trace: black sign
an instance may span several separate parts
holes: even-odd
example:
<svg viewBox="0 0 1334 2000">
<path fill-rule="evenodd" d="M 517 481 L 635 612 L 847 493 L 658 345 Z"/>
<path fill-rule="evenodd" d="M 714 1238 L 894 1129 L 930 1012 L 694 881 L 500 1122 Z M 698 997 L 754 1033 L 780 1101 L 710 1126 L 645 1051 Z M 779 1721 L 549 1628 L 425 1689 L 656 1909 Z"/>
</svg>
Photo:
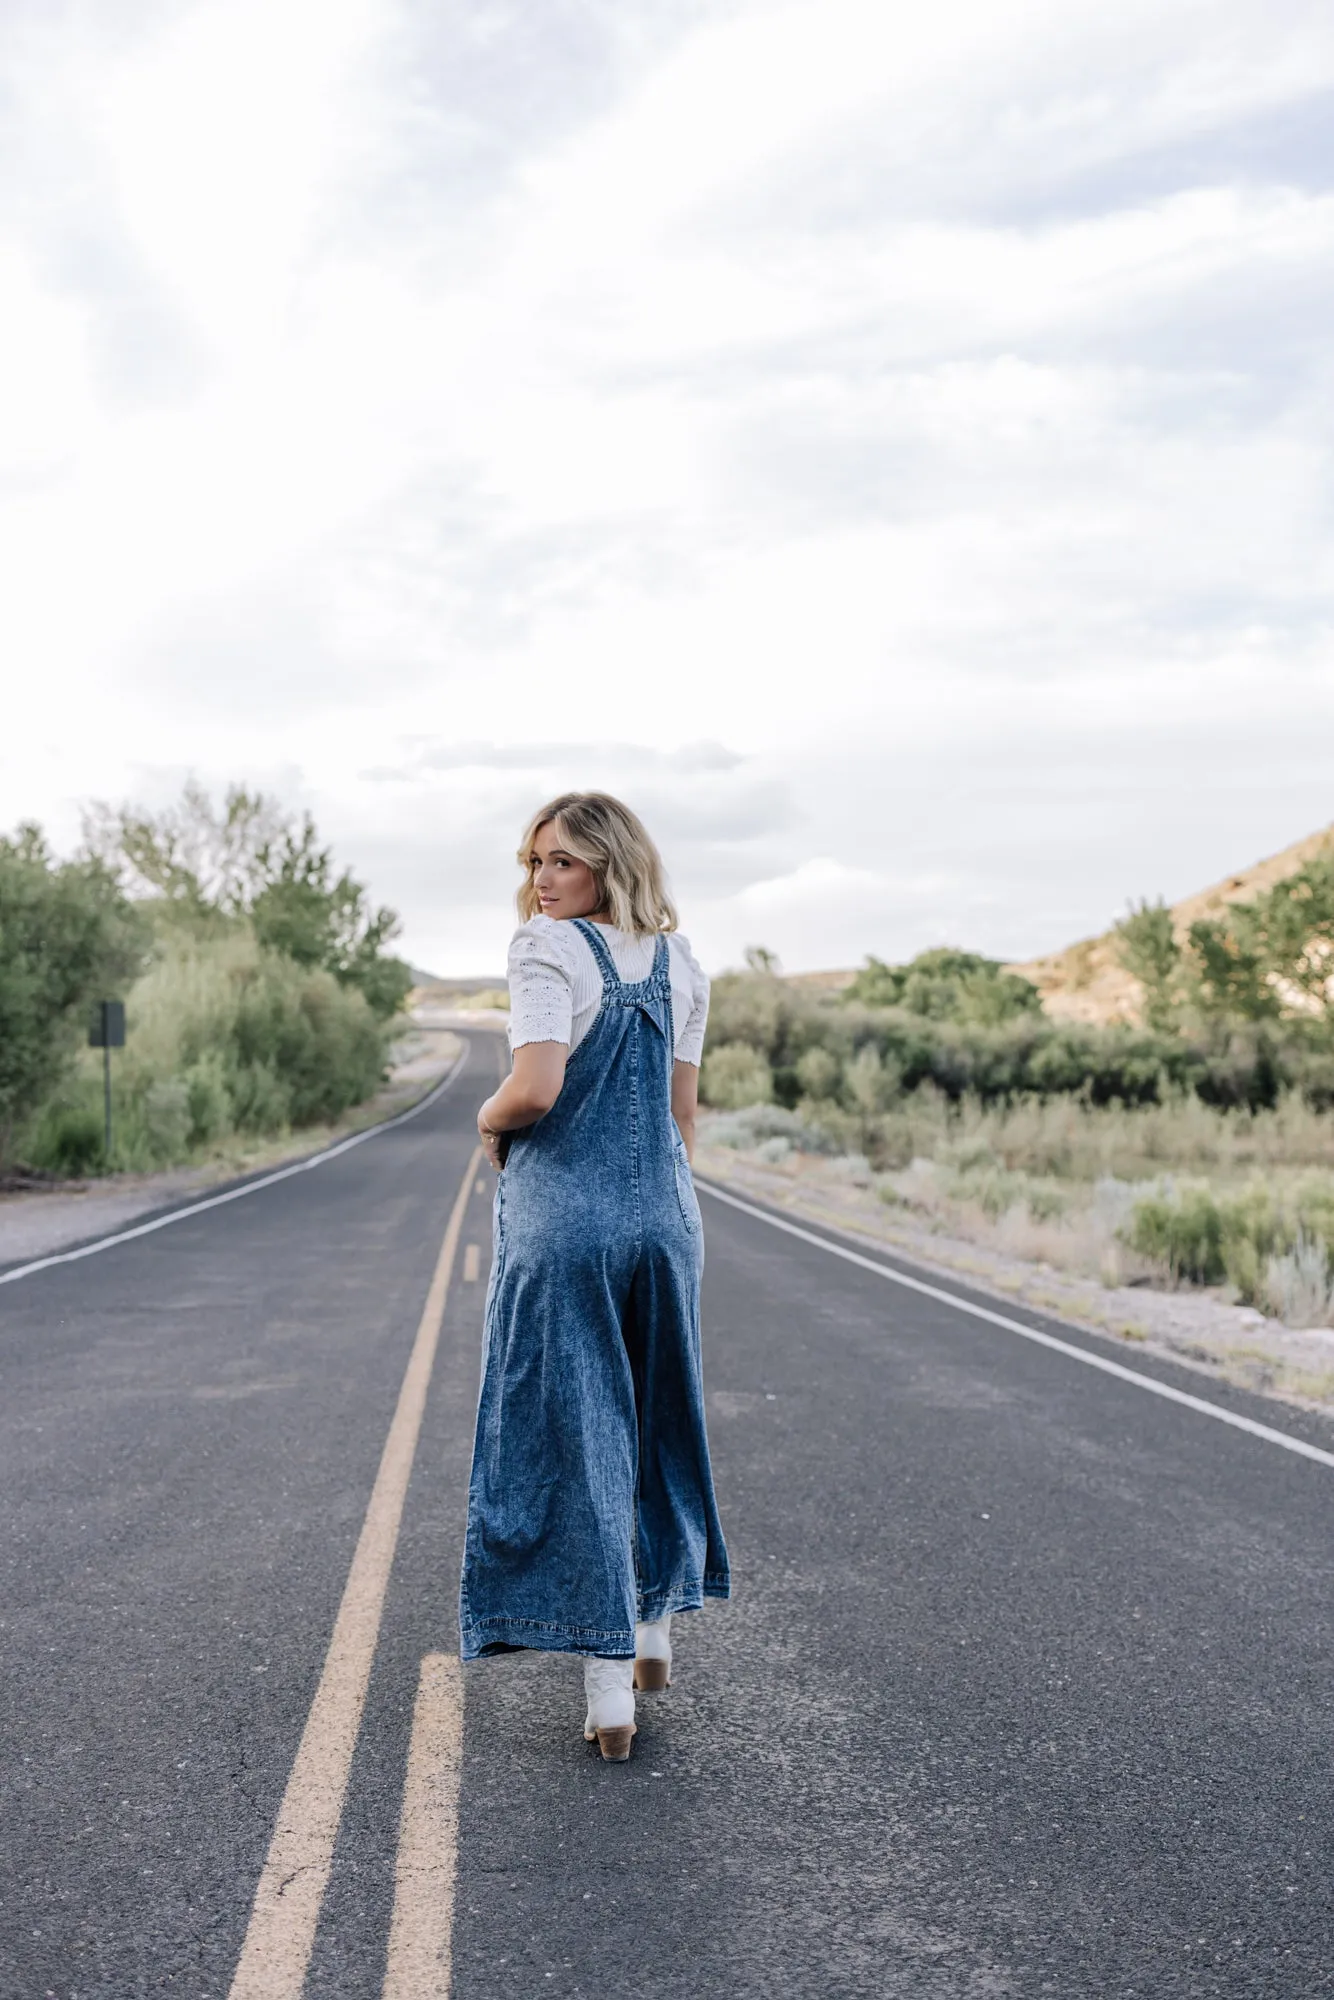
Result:
<svg viewBox="0 0 1334 2000">
<path fill-rule="evenodd" d="M 124 1003 L 117 1000 L 103 1000 L 95 1005 L 89 1032 L 89 1047 L 116 1048 L 124 1046 L 126 1038 Z"/>
</svg>

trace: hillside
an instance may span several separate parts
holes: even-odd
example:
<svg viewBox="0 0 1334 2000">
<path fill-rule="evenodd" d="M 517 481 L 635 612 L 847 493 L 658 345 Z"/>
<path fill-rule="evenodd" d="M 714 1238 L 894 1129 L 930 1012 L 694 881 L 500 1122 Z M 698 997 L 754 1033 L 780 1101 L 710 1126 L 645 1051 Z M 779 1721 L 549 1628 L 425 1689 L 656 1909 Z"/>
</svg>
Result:
<svg viewBox="0 0 1334 2000">
<path fill-rule="evenodd" d="M 1119 964 L 1114 933 L 1110 931 L 1033 960 L 1008 964 L 1005 969 L 1031 981 L 1039 989 L 1046 1012 L 1053 1018 L 1099 1024 L 1138 1020 L 1141 998 L 1140 983 Z M 1296 871 L 1334 842 L 1333 824 L 1275 854 L 1171 906 L 1176 932 L 1183 939 L 1192 923 L 1210 915 L 1226 904 L 1249 901 Z M 857 974 L 851 968 L 787 975 L 790 984 L 820 993 L 835 993 L 848 987 Z"/>
<path fill-rule="evenodd" d="M 1119 962 L 1114 931 L 1110 930 L 1033 960 L 1008 964 L 1004 969 L 1029 980 L 1038 988 L 1045 1012 L 1054 1019 L 1099 1024 L 1139 1020 L 1141 985 Z M 1183 940 L 1191 924 L 1230 904 L 1250 901 L 1305 865 L 1334 842 L 1333 823 L 1269 857 L 1171 905 L 1176 934 Z M 410 1003 L 457 1004 L 459 997 L 504 988 L 504 978 L 443 979 L 414 967 L 415 986 Z M 833 995 L 847 988 L 857 975 L 854 968 L 839 968 L 785 975 L 788 984 L 820 995 Z"/>
<path fill-rule="evenodd" d="M 1118 963 L 1114 932 L 1109 931 L 1029 962 L 1011 964 L 1007 969 L 1032 981 L 1040 992 L 1045 1010 L 1054 1018 L 1101 1024 L 1139 1019 L 1141 984 Z M 1184 937 L 1190 925 L 1229 904 L 1248 902 L 1306 864 L 1334 840 L 1333 825 L 1171 906 L 1177 936 Z"/>
</svg>

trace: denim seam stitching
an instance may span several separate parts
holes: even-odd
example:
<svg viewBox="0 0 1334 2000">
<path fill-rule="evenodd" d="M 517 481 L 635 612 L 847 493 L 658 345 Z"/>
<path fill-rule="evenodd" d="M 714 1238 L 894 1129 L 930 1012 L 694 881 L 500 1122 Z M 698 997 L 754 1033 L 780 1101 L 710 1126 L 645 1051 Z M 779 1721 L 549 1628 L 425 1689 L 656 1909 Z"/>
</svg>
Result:
<svg viewBox="0 0 1334 2000">
<path fill-rule="evenodd" d="M 526 1630 L 547 1632 L 586 1639 L 618 1639 L 625 1636 L 627 1627 L 609 1629 L 588 1627 L 562 1622 L 553 1622 L 507 1615 L 498 1615 L 472 1619 L 461 1628 L 466 1637 L 495 1628 L 521 1628 Z"/>
</svg>

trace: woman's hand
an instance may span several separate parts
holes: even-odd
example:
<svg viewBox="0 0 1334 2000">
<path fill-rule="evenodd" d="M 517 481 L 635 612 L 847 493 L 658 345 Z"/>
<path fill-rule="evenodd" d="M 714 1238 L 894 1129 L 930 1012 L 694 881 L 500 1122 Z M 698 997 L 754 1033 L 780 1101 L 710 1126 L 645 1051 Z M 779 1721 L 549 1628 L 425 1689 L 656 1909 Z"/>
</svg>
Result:
<svg viewBox="0 0 1334 2000">
<path fill-rule="evenodd" d="M 512 1072 L 479 1110 L 477 1123 L 479 1138 L 489 1161 L 498 1172 L 503 1167 L 501 1136 L 526 1129 L 542 1118 L 554 1105 L 562 1087 L 568 1051 L 566 1044 L 538 1043 L 521 1045 L 514 1055 Z"/>
<path fill-rule="evenodd" d="M 500 1172 L 503 1166 L 502 1149 L 502 1135 L 491 1127 L 487 1121 L 492 1102 L 488 1099 L 479 1110 L 477 1121 L 478 1135 L 486 1158 L 495 1171 Z"/>
</svg>

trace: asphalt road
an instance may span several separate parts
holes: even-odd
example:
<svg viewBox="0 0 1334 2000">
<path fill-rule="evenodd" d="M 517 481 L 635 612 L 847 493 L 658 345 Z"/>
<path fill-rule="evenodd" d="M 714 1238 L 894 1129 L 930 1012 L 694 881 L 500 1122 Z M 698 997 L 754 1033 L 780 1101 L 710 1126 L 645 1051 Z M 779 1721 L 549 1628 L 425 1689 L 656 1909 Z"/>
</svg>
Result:
<svg viewBox="0 0 1334 2000">
<path fill-rule="evenodd" d="M 735 1572 L 736 1599 L 679 1622 L 675 1686 L 643 1701 L 631 1764 L 605 1767 L 582 1743 L 578 1664 L 520 1654 L 466 1669 L 453 1953 L 456 1998 L 751 1996 L 1293 1996 L 1334 1992 L 1334 1815 L 1330 1667 L 1334 1471 L 897 1287 L 705 1195 L 706 1371 L 716 1474 Z M 472 1149 L 472 1110 L 495 1078 L 495 1043 L 479 1035 L 460 1079 L 429 1110 L 318 1168 L 99 1254 L 0 1286 L 0 1779 L 0 1994 L 7 2000 L 116 2000 L 168 1991 L 203 2000 L 228 1994 L 283 1791 L 311 1704 L 449 1212 Z M 306 1990 L 349 2000 L 382 1992 L 412 1705 L 423 1655 L 456 1649 L 455 1598 L 491 1211 L 486 1191 L 470 1194 Z M 1331 1428 L 1073 1333 L 1070 1340 L 1330 1448 Z"/>
</svg>

